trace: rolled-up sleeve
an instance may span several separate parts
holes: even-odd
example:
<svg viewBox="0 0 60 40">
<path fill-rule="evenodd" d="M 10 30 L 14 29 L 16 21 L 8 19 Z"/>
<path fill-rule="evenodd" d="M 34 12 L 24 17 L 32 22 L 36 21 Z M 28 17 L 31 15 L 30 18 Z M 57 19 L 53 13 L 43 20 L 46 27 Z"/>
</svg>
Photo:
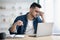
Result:
<svg viewBox="0 0 60 40">
<path fill-rule="evenodd" d="M 17 26 L 15 31 L 13 32 L 10 31 L 11 27 L 9 29 L 10 34 L 17 34 L 17 32 L 18 26 Z"/>
<path fill-rule="evenodd" d="M 42 23 L 43 22 L 41 18 L 39 17 L 37 17 L 38 23 Z"/>
<path fill-rule="evenodd" d="M 17 31 L 18 27 L 15 28 L 17 29 L 13 32 L 10 31 L 11 27 L 8 29 L 10 34 L 17 34 Z M 13 24 L 12 25 L 19 20 L 20 20 L 19 16 L 20 17 L 19 15 L 15 20 Z"/>
</svg>

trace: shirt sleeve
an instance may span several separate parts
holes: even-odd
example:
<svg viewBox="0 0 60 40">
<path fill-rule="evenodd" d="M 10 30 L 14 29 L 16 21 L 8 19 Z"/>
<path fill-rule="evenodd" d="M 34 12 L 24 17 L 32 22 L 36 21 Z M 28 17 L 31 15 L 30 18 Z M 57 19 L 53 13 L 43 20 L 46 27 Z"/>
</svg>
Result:
<svg viewBox="0 0 60 40">
<path fill-rule="evenodd" d="M 13 32 L 10 31 L 11 27 L 9 29 L 10 34 L 17 34 L 17 31 L 18 27 L 15 28 L 17 29 Z M 14 21 L 14 23 L 12 25 L 19 20 L 20 20 L 20 19 L 19 15 Z"/>
<path fill-rule="evenodd" d="M 43 22 L 41 18 L 39 17 L 37 17 L 38 23 L 42 23 Z"/>
</svg>

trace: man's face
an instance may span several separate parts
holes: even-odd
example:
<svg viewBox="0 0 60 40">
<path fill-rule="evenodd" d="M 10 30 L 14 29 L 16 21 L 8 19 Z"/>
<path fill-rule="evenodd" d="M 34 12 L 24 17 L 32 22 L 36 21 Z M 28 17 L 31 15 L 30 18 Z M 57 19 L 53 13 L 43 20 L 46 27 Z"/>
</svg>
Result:
<svg viewBox="0 0 60 40">
<path fill-rule="evenodd" d="M 30 8 L 31 16 L 35 18 L 39 15 L 40 8 L 36 7 L 34 8 Z"/>
</svg>

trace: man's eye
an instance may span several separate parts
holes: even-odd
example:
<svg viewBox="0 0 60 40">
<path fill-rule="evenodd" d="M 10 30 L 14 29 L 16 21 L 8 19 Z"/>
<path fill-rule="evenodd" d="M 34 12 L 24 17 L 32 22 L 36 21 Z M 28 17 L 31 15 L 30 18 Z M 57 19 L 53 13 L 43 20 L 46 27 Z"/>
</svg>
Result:
<svg viewBox="0 0 60 40">
<path fill-rule="evenodd" d="M 39 11 L 34 11 L 37 13 L 39 13 Z"/>
<path fill-rule="evenodd" d="M 37 11 L 36 11 L 37 13 L 39 12 Z"/>
</svg>

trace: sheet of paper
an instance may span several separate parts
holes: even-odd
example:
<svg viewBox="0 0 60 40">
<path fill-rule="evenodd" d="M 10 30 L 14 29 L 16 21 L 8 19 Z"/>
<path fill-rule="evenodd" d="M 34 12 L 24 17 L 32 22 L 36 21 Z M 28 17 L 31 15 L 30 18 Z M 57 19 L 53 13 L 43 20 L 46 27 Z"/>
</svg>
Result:
<svg viewBox="0 0 60 40">
<path fill-rule="evenodd" d="M 24 37 L 26 35 L 15 35 L 15 37 Z"/>
<path fill-rule="evenodd" d="M 12 38 L 16 36 L 14 34 L 12 35 L 6 35 L 6 37 L 12 37 Z"/>
</svg>

